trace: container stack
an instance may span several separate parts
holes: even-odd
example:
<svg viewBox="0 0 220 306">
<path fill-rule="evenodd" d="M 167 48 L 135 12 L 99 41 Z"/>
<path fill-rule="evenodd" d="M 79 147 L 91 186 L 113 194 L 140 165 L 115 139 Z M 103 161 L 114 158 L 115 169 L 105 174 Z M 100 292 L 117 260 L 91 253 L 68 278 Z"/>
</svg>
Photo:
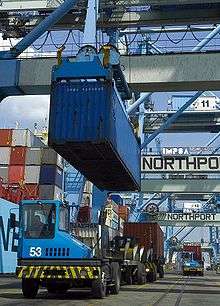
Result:
<svg viewBox="0 0 220 306">
<path fill-rule="evenodd" d="M 9 201 L 16 203 L 24 199 L 57 199 L 61 197 L 62 193 L 63 169 L 63 162 L 61 157 L 53 150 L 45 146 L 45 144 L 28 129 L 0 129 L 0 167 L 1 189 L 1 197 L 6 199 Z"/>
</svg>

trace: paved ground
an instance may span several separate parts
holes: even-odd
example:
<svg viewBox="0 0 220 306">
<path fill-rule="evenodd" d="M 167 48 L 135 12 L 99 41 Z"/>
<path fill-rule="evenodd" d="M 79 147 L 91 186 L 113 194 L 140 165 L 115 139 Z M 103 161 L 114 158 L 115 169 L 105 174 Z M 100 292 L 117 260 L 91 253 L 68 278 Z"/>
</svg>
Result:
<svg viewBox="0 0 220 306">
<path fill-rule="evenodd" d="M 220 276 L 209 272 L 203 277 L 185 277 L 172 274 L 168 274 L 163 280 L 159 280 L 155 283 L 141 286 L 136 285 L 128 286 L 122 286 L 120 294 L 116 296 L 109 296 L 102 300 L 98 300 L 92 299 L 88 292 L 78 292 L 70 291 L 65 295 L 52 295 L 47 293 L 45 289 L 40 291 L 36 299 L 32 300 L 23 299 L 20 288 L 20 282 L 12 277 L 0 277 L 0 306 L 3 305 L 43 305 L 66 306 L 64 305 L 88 306 L 162 306 L 220 306 Z"/>
</svg>

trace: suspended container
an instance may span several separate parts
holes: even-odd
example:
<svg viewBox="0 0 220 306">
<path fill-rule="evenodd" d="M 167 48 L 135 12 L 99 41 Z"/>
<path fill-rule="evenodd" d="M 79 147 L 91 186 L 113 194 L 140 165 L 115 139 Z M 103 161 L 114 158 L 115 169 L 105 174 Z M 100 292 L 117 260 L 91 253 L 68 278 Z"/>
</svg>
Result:
<svg viewBox="0 0 220 306">
<path fill-rule="evenodd" d="M 60 80 L 52 83 L 52 87 L 50 107 L 49 140 L 49 145 L 55 149 L 58 153 L 85 176 L 89 180 L 102 190 L 125 191 L 132 191 L 139 190 L 140 186 L 140 145 L 135 135 L 121 100 L 111 81 L 87 81 L 81 82 L 77 81 L 73 82 Z"/>
</svg>

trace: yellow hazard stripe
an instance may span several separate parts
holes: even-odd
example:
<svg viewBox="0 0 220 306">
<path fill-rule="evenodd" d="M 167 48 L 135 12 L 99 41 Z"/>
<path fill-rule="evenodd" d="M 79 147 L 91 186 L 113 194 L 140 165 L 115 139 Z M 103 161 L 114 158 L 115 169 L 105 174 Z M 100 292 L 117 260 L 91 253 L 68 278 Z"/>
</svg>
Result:
<svg viewBox="0 0 220 306">
<path fill-rule="evenodd" d="M 101 274 L 101 268 L 99 267 L 87 266 L 25 266 L 21 267 L 17 267 L 16 272 L 17 277 L 20 278 L 25 278 L 46 279 L 97 279 Z"/>
</svg>

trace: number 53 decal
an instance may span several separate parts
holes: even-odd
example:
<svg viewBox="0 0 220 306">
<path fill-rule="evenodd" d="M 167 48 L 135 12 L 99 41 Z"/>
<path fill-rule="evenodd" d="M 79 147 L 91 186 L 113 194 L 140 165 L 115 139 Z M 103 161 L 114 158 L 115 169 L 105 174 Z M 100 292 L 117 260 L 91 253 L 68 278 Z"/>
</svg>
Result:
<svg viewBox="0 0 220 306">
<path fill-rule="evenodd" d="M 30 247 L 30 250 L 29 255 L 32 257 L 36 257 L 34 256 L 39 257 L 40 257 L 42 253 L 41 251 L 41 247 Z"/>
</svg>

